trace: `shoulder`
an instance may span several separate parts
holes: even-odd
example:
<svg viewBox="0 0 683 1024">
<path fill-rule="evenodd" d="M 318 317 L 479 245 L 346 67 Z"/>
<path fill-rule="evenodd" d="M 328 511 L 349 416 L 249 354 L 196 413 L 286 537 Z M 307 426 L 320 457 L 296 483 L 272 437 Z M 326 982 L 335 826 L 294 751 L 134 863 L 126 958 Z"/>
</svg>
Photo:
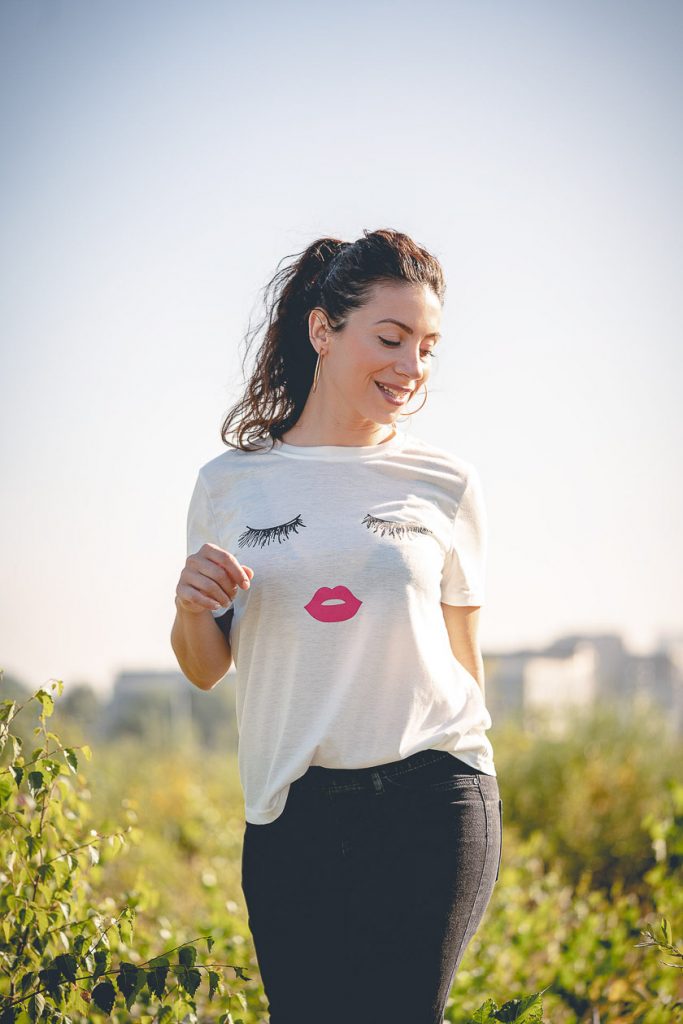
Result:
<svg viewBox="0 0 683 1024">
<path fill-rule="evenodd" d="M 270 447 L 267 443 L 265 448 L 252 451 L 247 451 L 237 448 L 228 448 L 200 466 L 198 475 L 209 490 L 212 486 L 224 484 L 227 477 L 245 467 L 248 459 L 251 468 L 254 459 L 264 459 L 269 453 Z"/>
<path fill-rule="evenodd" d="M 462 494 L 470 480 L 478 481 L 478 474 L 474 463 L 446 447 L 437 445 L 410 434 L 407 438 L 403 450 L 403 455 L 414 459 L 423 469 L 432 473 L 454 488 L 457 494 Z"/>
</svg>

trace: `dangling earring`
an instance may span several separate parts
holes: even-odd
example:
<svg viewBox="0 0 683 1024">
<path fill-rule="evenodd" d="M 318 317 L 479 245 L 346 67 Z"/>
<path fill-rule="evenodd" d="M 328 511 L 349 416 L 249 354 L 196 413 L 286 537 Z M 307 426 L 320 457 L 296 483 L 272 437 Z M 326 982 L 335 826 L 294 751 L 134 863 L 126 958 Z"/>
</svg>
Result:
<svg viewBox="0 0 683 1024">
<path fill-rule="evenodd" d="M 322 359 L 322 349 L 318 354 L 318 358 L 316 364 L 313 382 L 312 390 L 315 391 L 316 390 Z"/>
<path fill-rule="evenodd" d="M 427 387 L 425 383 L 424 387 L 425 389 L 425 398 L 421 406 L 417 409 L 405 414 L 405 418 L 413 415 L 422 409 L 428 397 L 427 392 Z M 399 417 L 400 420 L 403 417 Z"/>
</svg>

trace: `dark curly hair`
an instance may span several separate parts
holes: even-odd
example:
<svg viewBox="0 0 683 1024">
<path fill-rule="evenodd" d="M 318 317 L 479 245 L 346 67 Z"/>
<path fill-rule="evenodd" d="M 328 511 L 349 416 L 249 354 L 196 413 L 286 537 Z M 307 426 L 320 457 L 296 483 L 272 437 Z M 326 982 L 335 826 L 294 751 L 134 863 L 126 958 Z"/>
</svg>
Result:
<svg viewBox="0 0 683 1024">
<path fill-rule="evenodd" d="M 363 237 L 351 243 L 330 237 L 319 239 L 294 256 L 294 261 L 280 269 L 281 261 L 275 274 L 263 290 L 266 315 L 256 328 L 247 331 L 243 371 L 251 341 L 267 323 L 264 339 L 255 359 L 255 367 L 244 396 L 230 411 L 222 424 L 221 437 L 226 445 L 248 451 L 264 447 L 253 443 L 269 438 L 276 439 L 293 427 L 302 412 L 312 385 L 317 355 L 309 340 L 308 319 L 312 308 L 320 307 L 326 312 L 332 332 L 345 328 L 347 313 L 363 305 L 375 284 L 400 282 L 429 285 L 442 304 L 445 296 L 445 280 L 439 261 L 405 234 L 391 229 L 371 231 L 364 230 Z M 236 445 L 227 440 L 230 433 L 236 434 Z M 249 445 L 243 443 L 247 434 Z"/>
</svg>

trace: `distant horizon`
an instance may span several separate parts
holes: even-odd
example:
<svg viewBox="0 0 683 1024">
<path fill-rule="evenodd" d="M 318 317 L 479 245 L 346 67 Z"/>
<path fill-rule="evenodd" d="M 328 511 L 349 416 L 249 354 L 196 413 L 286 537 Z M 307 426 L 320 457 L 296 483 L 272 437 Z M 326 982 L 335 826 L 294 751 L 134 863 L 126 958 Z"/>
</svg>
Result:
<svg viewBox="0 0 683 1024">
<path fill-rule="evenodd" d="M 646 648 L 637 648 L 627 642 L 623 634 L 610 630 L 585 632 L 579 630 L 563 632 L 543 645 L 535 647 L 519 645 L 508 648 L 494 649 L 482 646 L 483 659 L 519 654 L 528 651 L 542 655 L 550 646 L 563 640 L 575 637 L 589 641 L 605 637 L 613 637 L 621 640 L 627 655 L 637 657 L 653 656 L 661 651 L 666 644 L 680 643 L 683 650 L 683 627 L 678 631 L 662 634 L 654 644 Z M 131 664 L 114 670 L 108 682 L 96 682 L 80 677 L 69 680 L 58 676 L 52 676 L 31 683 L 27 682 L 26 678 L 5 665 L 0 664 L 0 671 L 26 685 L 30 690 L 45 684 L 54 679 L 62 678 L 65 687 L 69 685 L 75 687 L 88 683 L 97 694 L 111 694 L 117 678 L 120 674 L 150 673 L 162 675 L 172 673 L 184 674 L 176 662 L 166 667 Z M 236 674 L 234 664 L 226 675 L 233 676 Z M 193 687 L 192 683 L 187 679 L 188 686 Z M 0 689 L 3 684 L 0 677 Z"/>
</svg>

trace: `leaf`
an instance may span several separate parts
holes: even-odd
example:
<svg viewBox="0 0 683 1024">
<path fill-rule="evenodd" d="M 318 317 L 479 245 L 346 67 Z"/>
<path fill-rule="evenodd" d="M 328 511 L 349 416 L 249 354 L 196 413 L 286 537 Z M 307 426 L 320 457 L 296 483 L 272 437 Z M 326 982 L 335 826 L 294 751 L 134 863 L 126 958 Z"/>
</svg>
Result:
<svg viewBox="0 0 683 1024">
<path fill-rule="evenodd" d="M 71 917 L 71 908 L 69 904 L 61 900 L 56 900 L 56 902 L 61 911 L 64 918 L 65 922 L 69 922 Z M 79 939 L 84 941 L 86 936 L 80 935 L 74 939 L 74 948 Z M 76 951 L 80 953 L 80 950 Z"/>
<path fill-rule="evenodd" d="M 9 765 L 9 769 L 13 777 L 18 789 L 21 784 L 24 774 L 24 770 L 22 766 L 14 764 Z"/>
<path fill-rule="evenodd" d="M 90 746 L 84 743 L 80 748 L 87 761 L 91 761 L 92 756 L 92 752 Z"/>
<path fill-rule="evenodd" d="M 96 985 L 92 992 L 92 999 L 97 1007 L 107 1014 L 110 1014 L 114 1004 L 116 996 L 116 991 L 111 981 L 106 980 Z"/>
<path fill-rule="evenodd" d="M 536 993 L 519 999 L 514 999 L 504 1003 L 495 1015 L 495 1020 L 506 1022 L 514 1021 L 518 1024 L 543 1024 L 542 993 Z"/>
<path fill-rule="evenodd" d="M 31 771 L 28 776 L 28 784 L 32 795 L 36 796 L 39 791 L 43 788 L 44 780 L 42 772 L 38 771 Z"/>
<path fill-rule="evenodd" d="M 39 978 L 41 983 L 48 991 L 51 997 L 58 1001 L 61 997 L 61 990 L 60 973 L 59 969 L 52 965 L 49 966 L 39 971 Z"/>
<path fill-rule="evenodd" d="M 38 932 L 40 936 L 44 935 L 49 929 L 49 921 L 46 912 L 40 907 L 35 907 L 36 918 L 38 925 Z"/>
<path fill-rule="evenodd" d="M 13 789 L 11 781 L 9 777 L 3 775 L 0 778 L 0 806 L 8 802 L 13 792 Z M 20 767 L 18 770 L 21 771 Z"/>
<path fill-rule="evenodd" d="M 40 701 L 42 707 L 41 718 L 43 718 L 51 716 L 54 710 L 54 699 L 47 691 L 40 689 L 35 693 L 35 697 Z"/>
<path fill-rule="evenodd" d="M 210 952 L 214 943 L 214 939 L 209 935 L 204 937 L 206 941 L 207 945 L 207 951 Z"/>
<path fill-rule="evenodd" d="M 62 767 L 61 763 L 51 758 L 45 758 L 43 761 L 43 765 L 45 770 L 50 776 L 57 777 L 61 774 Z"/>
<path fill-rule="evenodd" d="M 197 949 L 192 945 L 187 945 L 180 947 L 178 954 L 179 963 L 190 968 L 195 964 L 197 956 Z"/>
<path fill-rule="evenodd" d="M 117 984 L 119 989 L 124 996 L 129 995 L 134 989 L 135 983 L 137 976 L 138 969 L 137 965 L 126 961 L 121 961 L 120 968 L 117 977 Z"/>
<path fill-rule="evenodd" d="M 29 999 L 28 1006 L 28 1014 L 32 1021 L 38 1021 L 42 1015 L 45 1005 L 45 998 L 42 993 L 36 993 Z"/>
<path fill-rule="evenodd" d="M 109 970 L 111 963 L 111 952 L 105 949 L 103 950 L 96 950 L 94 954 L 95 968 L 93 975 L 94 980 Z"/>
<path fill-rule="evenodd" d="M 64 753 L 65 759 L 69 767 L 74 774 L 78 772 L 78 761 L 77 756 L 75 752 L 72 748 L 65 748 Z"/>
<path fill-rule="evenodd" d="M 32 833 L 28 833 L 24 838 L 24 842 L 26 847 L 28 856 L 32 857 L 40 847 L 42 844 L 42 837 L 39 835 L 33 835 Z"/>
<path fill-rule="evenodd" d="M 17 703 L 13 700 L 7 700 L 0 702 L 0 722 L 4 722 L 9 723 L 16 713 Z"/>
<path fill-rule="evenodd" d="M 212 1001 L 218 986 L 220 979 L 220 975 L 216 971 L 208 970 L 209 988 L 209 1001 Z"/>
<path fill-rule="evenodd" d="M 497 1005 L 490 997 L 486 1002 L 479 1007 L 471 1017 L 467 1018 L 466 1024 L 494 1024 L 497 1018 L 493 1016 L 497 1009 Z"/>
<path fill-rule="evenodd" d="M 77 962 L 75 957 L 69 954 L 61 954 L 54 958 L 53 963 L 59 970 L 62 975 L 69 981 L 76 981 Z"/>
<path fill-rule="evenodd" d="M 146 971 L 146 981 L 151 994 L 161 999 L 165 990 L 165 986 L 169 968 L 168 965 L 157 965 Z"/>
<path fill-rule="evenodd" d="M 21 979 L 20 986 L 21 994 L 25 995 L 28 989 L 33 985 L 36 974 L 32 971 L 28 971 Z"/>
<path fill-rule="evenodd" d="M 157 1020 L 159 1024 L 163 1024 L 173 1017 L 173 1010 L 171 1006 L 167 1005 L 162 1005 L 158 1011 Z"/>
<path fill-rule="evenodd" d="M 145 985 L 147 980 L 145 970 L 130 962 L 122 961 L 120 967 L 117 977 L 117 984 L 126 1001 L 126 1005 L 129 1011 L 135 999 L 137 994 Z"/>
<path fill-rule="evenodd" d="M 177 967 L 174 972 L 178 980 L 178 984 L 188 992 L 190 996 L 194 995 L 201 981 L 201 973 L 195 968 L 188 968 L 182 965 Z"/>
<path fill-rule="evenodd" d="M 671 945 L 672 943 L 672 932 L 670 923 L 667 919 L 663 917 L 661 921 L 661 928 L 666 944 Z"/>
</svg>

